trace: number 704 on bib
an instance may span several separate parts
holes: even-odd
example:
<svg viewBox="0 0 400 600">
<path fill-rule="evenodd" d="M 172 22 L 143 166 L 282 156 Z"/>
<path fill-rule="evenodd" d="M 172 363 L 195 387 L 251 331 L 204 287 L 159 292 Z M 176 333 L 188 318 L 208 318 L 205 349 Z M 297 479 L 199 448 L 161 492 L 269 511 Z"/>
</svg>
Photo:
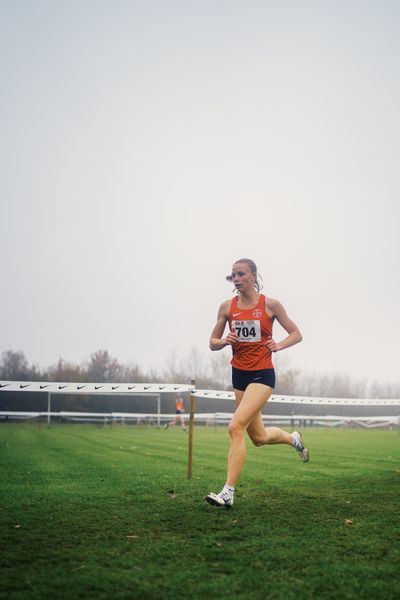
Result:
<svg viewBox="0 0 400 600">
<path fill-rule="evenodd" d="M 240 320 L 238 321 L 232 321 L 232 325 L 236 334 L 238 337 L 240 342 L 248 342 L 248 343 L 261 341 L 261 329 L 259 320 Z"/>
</svg>

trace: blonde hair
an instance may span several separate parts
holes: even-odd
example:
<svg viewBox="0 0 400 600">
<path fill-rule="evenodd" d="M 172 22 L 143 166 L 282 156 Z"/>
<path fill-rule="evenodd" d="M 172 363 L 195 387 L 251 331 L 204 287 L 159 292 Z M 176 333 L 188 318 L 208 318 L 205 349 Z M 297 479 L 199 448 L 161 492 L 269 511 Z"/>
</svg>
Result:
<svg viewBox="0 0 400 600">
<path fill-rule="evenodd" d="M 258 293 L 263 287 L 262 281 L 262 277 L 258 274 L 257 269 L 257 267 L 254 261 L 248 258 L 242 258 L 240 259 L 235 261 L 235 265 L 239 263 L 244 263 L 248 265 L 250 269 L 251 273 L 256 275 L 254 286 Z"/>
</svg>

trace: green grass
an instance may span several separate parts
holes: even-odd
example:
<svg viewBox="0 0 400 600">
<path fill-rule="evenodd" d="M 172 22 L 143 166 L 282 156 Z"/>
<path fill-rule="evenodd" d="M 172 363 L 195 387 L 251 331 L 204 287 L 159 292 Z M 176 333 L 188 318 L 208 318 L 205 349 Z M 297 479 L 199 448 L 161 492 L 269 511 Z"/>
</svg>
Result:
<svg viewBox="0 0 400 600">
<path fill-rule="evenodd" d="M 1 559 L 0 597 L 8 600 L 53 598 L 140 599 L 204 598 L 275 599 L 392 599 L 400 597 L 399 507 L 400 437 L 396 431 L 306 429 L 305 438 L 311 452 L 311 462 L 303 465 L 293 450 L 285 446 L 255 448 L 249 444 L 247 460 L 231 511 L 210 506 L 203 499 L 210 490 L 217 491 L 224 482 L 228 437 L 226 429 L 195 428 L 193 479 L 187 481 L 187 435 L 178 429 L 158 429 L 116 426 L 64 425 L 47 426 L 2 424 L 0 428 Z"/>
</svg>

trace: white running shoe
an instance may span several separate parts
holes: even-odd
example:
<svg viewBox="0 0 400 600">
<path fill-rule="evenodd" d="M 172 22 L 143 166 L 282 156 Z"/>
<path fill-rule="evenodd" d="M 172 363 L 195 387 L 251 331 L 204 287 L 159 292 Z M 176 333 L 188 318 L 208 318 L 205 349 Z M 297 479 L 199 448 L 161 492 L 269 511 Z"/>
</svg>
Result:
<svg viewBox="0 0 400 600">
<path fill-rule="evenodd" d="M 205 499 L 208 503 L 212 505 L 219 506 L 231 507 L 233 504 L 233 498 L 229 496 L 226 492 L 221 492 L 217 494 L 210 492 L 206 497 Z"/>
<path fill-rule="evenodd" d="M 302 461 L 305 463 L 309 461 L 309 451 L 308 449 L 304 447 L 302 436 L 300 432 L 294 431 L 291 436 L 295 437 L 301 446 L 301 449 L 299 449 L 294 446 L 293 446 Z"/>
</svg>

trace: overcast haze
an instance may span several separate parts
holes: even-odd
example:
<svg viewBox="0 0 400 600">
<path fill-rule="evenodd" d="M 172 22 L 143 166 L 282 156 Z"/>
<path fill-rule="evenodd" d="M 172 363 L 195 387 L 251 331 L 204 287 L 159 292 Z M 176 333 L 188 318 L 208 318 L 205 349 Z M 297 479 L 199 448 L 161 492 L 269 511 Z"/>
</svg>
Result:
<svg viewBox="0 0 400 600">
<path fill-rule="evenodd" d="M 59 359 L 81 362 L 97 349 L 106 349 L 120 361 L 158 367 L 174 352 L 183 358 L 194 345 L 208 358 L 208 340 L 220 303 L 232 295 L 232 286 L 223 279 L 238 257 L 254 258 L 264 281 L 264 293 L 281 300 L 304 334 L 303 343 L 285 352 L 293 366 L 308 372 L 340 372 L 386 381 L 399 380 L 400 298 L 399 198 L 400 102 L 400 3 L 386 0 L 378 2 L 158 1 L 37 1 L 0 2 L 1 128 L 1 327 L 0 350 L 23 350 L 29 359 L 44 367 Z"/>
</svg>

